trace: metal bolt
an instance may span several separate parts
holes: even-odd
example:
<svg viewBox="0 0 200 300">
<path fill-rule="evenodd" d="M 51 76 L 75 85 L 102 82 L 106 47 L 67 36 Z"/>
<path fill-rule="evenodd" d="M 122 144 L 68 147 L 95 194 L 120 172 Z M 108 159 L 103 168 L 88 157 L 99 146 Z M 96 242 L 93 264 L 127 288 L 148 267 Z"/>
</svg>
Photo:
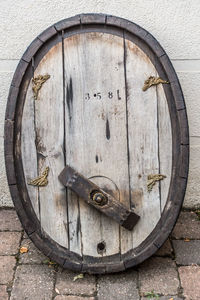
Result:
<svg viewBox="0 0 200 300">
<path fill-rule="evenodd" d="M 92 200 L 97 204 L 101 206 L 105 205 L 106 203 L 107 205 L 108 200 L 106 196 L 102 193 L 97 191 L 97 192 L 92 193 Z"/>
</svg>

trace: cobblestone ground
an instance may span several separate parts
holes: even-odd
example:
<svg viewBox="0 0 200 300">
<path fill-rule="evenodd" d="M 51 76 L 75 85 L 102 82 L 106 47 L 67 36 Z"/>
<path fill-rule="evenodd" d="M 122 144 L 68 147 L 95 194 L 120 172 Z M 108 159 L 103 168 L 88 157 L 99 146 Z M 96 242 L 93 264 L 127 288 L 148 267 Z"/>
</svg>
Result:
<svg viewBox="0 0 200 300">
<path fill-rule="evenodd" d="M 96 276 L 90 275 L 86 275 L 82 278 L 72 281 L 77 274 L 70 271 L 64 270 L 57 266 L 50 263 L 47 257 L 38 251 L 23 231 L 14 210 L 12 209 L 0 209 L 0 300 L 111 300 L 144 300 L 151 299 L 174 300 L 186 299 L 189 300 L 200 300 L 200 222 L 195 212 L 182 212 L 170 238 L 158 252 L 152 257 L 136 268 L 117 274 Z M 20 253 L 21 246 L 27 248 L 28 252 L 24 253 Z"/>
</svg>

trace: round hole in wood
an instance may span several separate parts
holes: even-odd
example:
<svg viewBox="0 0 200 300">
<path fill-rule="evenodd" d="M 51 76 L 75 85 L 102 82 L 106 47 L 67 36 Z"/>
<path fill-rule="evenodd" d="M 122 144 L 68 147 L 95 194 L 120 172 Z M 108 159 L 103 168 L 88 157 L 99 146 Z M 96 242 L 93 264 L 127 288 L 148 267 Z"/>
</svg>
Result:
<svg viewBox="0 0 200 300">
<path fill-rule="evenodd" d="M 97 251 L 99 254 L 103 254 L 106 250 L 106 243 L 103 241 L 97 244 Z"/>
</svg>

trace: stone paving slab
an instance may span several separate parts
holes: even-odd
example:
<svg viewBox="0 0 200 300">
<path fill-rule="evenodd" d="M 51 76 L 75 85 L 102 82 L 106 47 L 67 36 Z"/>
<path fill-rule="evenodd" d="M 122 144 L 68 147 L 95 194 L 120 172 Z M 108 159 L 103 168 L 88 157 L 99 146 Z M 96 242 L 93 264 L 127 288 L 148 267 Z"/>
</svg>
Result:
<svg viewBox="0 0 200 300">
<path fill-rule="evenodd" d="M 140 291 L 142 296 L 143 296 L 147 293 L 153 291 L 157 294 L 170 295 L 176 295 L 178 291 L 179 285 L 178 275 L 176 269 L 176 263 L 169 258 L 153 257 L 144 262 L 143 264 L 139 266 L 139 271 Z"/>
<path fill-rule="evenodd" d="M 15 211 L 13 210 L 0 209 L 0 231 L 21 231 L 22 229 L 22 227 L 17 215 Z"/>
<path fill-rule="evenodd" d="M 21 247 L 25 247 L 29 250 L 28 251 L 27 253 L 20 254 L 19 259 L 19 263 L 22 264 L 39 264 L 43 263 L 47 260 L 49 260 L 44 254 L 40 252 L 32 242 L 28 239 L 23 239 L 22 244 L 21 242 Z"/>
<path fill-rule="evenodd" d="M 59 270 L 56 280 L 56 285 L 55 287 L 59 294 L 83 295 L 88 296 L 94 295 L 96 291 L 96 281 L 95 276 L 86 274 L 82 279 L 78 279 L 74 282 L 74 277 L 78 275 L 77 273 L 67 270 Z"/>
<path fill-rule="evenodd" d="M 3 300 L 8 300 L 7 286 L 5 285 L 0 285 L 0 299 Z"/>
<path fill-rule="evenodd" d="M 182 300 L 184 299 L 176 296 L 172 296 L 168 295 L 170 296 L 159 296 L 156 298 L 157 297 L 150 298 L 146 297 L 142 297 L 141 300 L 149 300 L 147 299 L 156 300 Z"/>
<path fill-rule="evenodd" d="M 85 297 L 73 296 L 59 295 L 60 296 L 56 296 L 55 300 L 95 300 L 95 298 L 93 297 Z"/>
<path fill-rule="evenodd" d="M 21 233 L 19 232 L 0 232 L 0 255 L 14 255 L 18 253 L 21 237 Z"/>
<path fill-rule="evenodd" d="M 0 284 L 8 284 L 11 280 L 12 282 L 14 272 L 14 268 L 16 264 L 16 261 L 15 257 L 11 256 L 0 256 Z"/>
<path fill-rule="evenodd" d="M 176 263 L 179 265 L 183 265 L 200 264 L 200 240 L 191 240 L 187 242 L 182 240 L 174 240 L 173 243 L 175 254 L 176 259 Z"/>
<path fill-rule="evenodd" d="M 139 295 L 137 287 L 137 279 L 138 275 L 136 271 L 130 270 L 119 274 L 107 275 L 101 275 L 98 281 L 98 300 L 106 300 L 110 299 L 121 300 L 127 300 L 132 299 L 137 300 L 139 299 Z"/>
<path fill-rule="evenodd" d="M 172 233 L 172 238 L 179 239 L 189 238 L 190 239 L 200 239 L 200 222 L 195 212 L 181 212 L 181 213 L 178 220 L 176 225 Z"/>
<path fill-rule="evenodd" d="M 188 266 L 186 267 L 181 267 L 178 269 L 179 271 L 181 283 L 183 289 L 183 293 L 185 297 L 186 300 L 199 300 L 200 298 L 200 267 L 198 266 Z"/>
<path fill-rule="evenodd" d="M 168 238 L 167 240 L 160 249 L 156 252 L 155 256 L 172 256 L 173 252 L 173 251 L 170 240 Z"/>
<path fill-rule="evenodd" d="M 53 289 L 54 274 L 54 270 L 47 266 L 41 265 L 23 265 L 17 267 L 16 271 L 15 278 L 10 300 L 48 300 L 52 299 Z"/>
</svg>

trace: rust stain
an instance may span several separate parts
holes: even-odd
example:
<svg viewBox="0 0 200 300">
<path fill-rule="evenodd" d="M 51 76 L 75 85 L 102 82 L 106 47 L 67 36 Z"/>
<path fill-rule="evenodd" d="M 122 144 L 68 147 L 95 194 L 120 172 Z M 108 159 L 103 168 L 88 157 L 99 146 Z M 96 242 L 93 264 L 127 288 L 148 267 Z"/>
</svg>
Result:
<svg viewBox="0 0 200 300">
<path fill-rule="evenodd" d="M 151 62 L 148 56 L 143 52 L 141 48 L 140 48 L 136 45 L 132 43 L 133 42 L 127 40 L 127 43 L 126 44 L 129 50 L 129 51 L 133 52 L 133 54 L 139 57 L 143 60 L 147 62 L 148 64 L 151 63 Z"/>
<path fill-rule="evenodd" d="M 63 207 L 64 199 L 64 198 L 63 194 L 59 193 L 55 193 L 54 195 L 54 199 L 56 207 Z"/>
<path fill-rule="evenodd" d="M 143 200 L 143 189 L 134 189 L 131 194 L 132 201 L 134 204 L 136 208 L 137 209 L 138 209 L 142 206 Z"/>
<path fill-rule="evenodd" d="M 123 47 L 123 38 L 121 37 L 115 36 L 111 34 L 107 33 L 97 32 L 87 32 L 89 33 L 85 33 L 74 35 L 76 36 L 69 37 L 65 39 L 65 44 L 69 50 L 69 48 L 77 47 L 77 45 L 82 44 L 87 44 L 88 46 L 88 43 L 92 44 L 103 43 L 107 44 L 107 47 L 109 47 L 114 44 L 116 48 Z"/>
<path fill-rule="evenodd" d="M 39 64 L 38 68 L 35 70 L 37 71 L 40 66 L 49 60 L 53 59 L 54 61 L 55 57 L 55 53 L 57 58 L 57 54 L 59 50 L 59 47 L 61 50 L 61 42 L 59 42 L 59 43 L 52 47 L 42 59 Z"/>
</svg>

